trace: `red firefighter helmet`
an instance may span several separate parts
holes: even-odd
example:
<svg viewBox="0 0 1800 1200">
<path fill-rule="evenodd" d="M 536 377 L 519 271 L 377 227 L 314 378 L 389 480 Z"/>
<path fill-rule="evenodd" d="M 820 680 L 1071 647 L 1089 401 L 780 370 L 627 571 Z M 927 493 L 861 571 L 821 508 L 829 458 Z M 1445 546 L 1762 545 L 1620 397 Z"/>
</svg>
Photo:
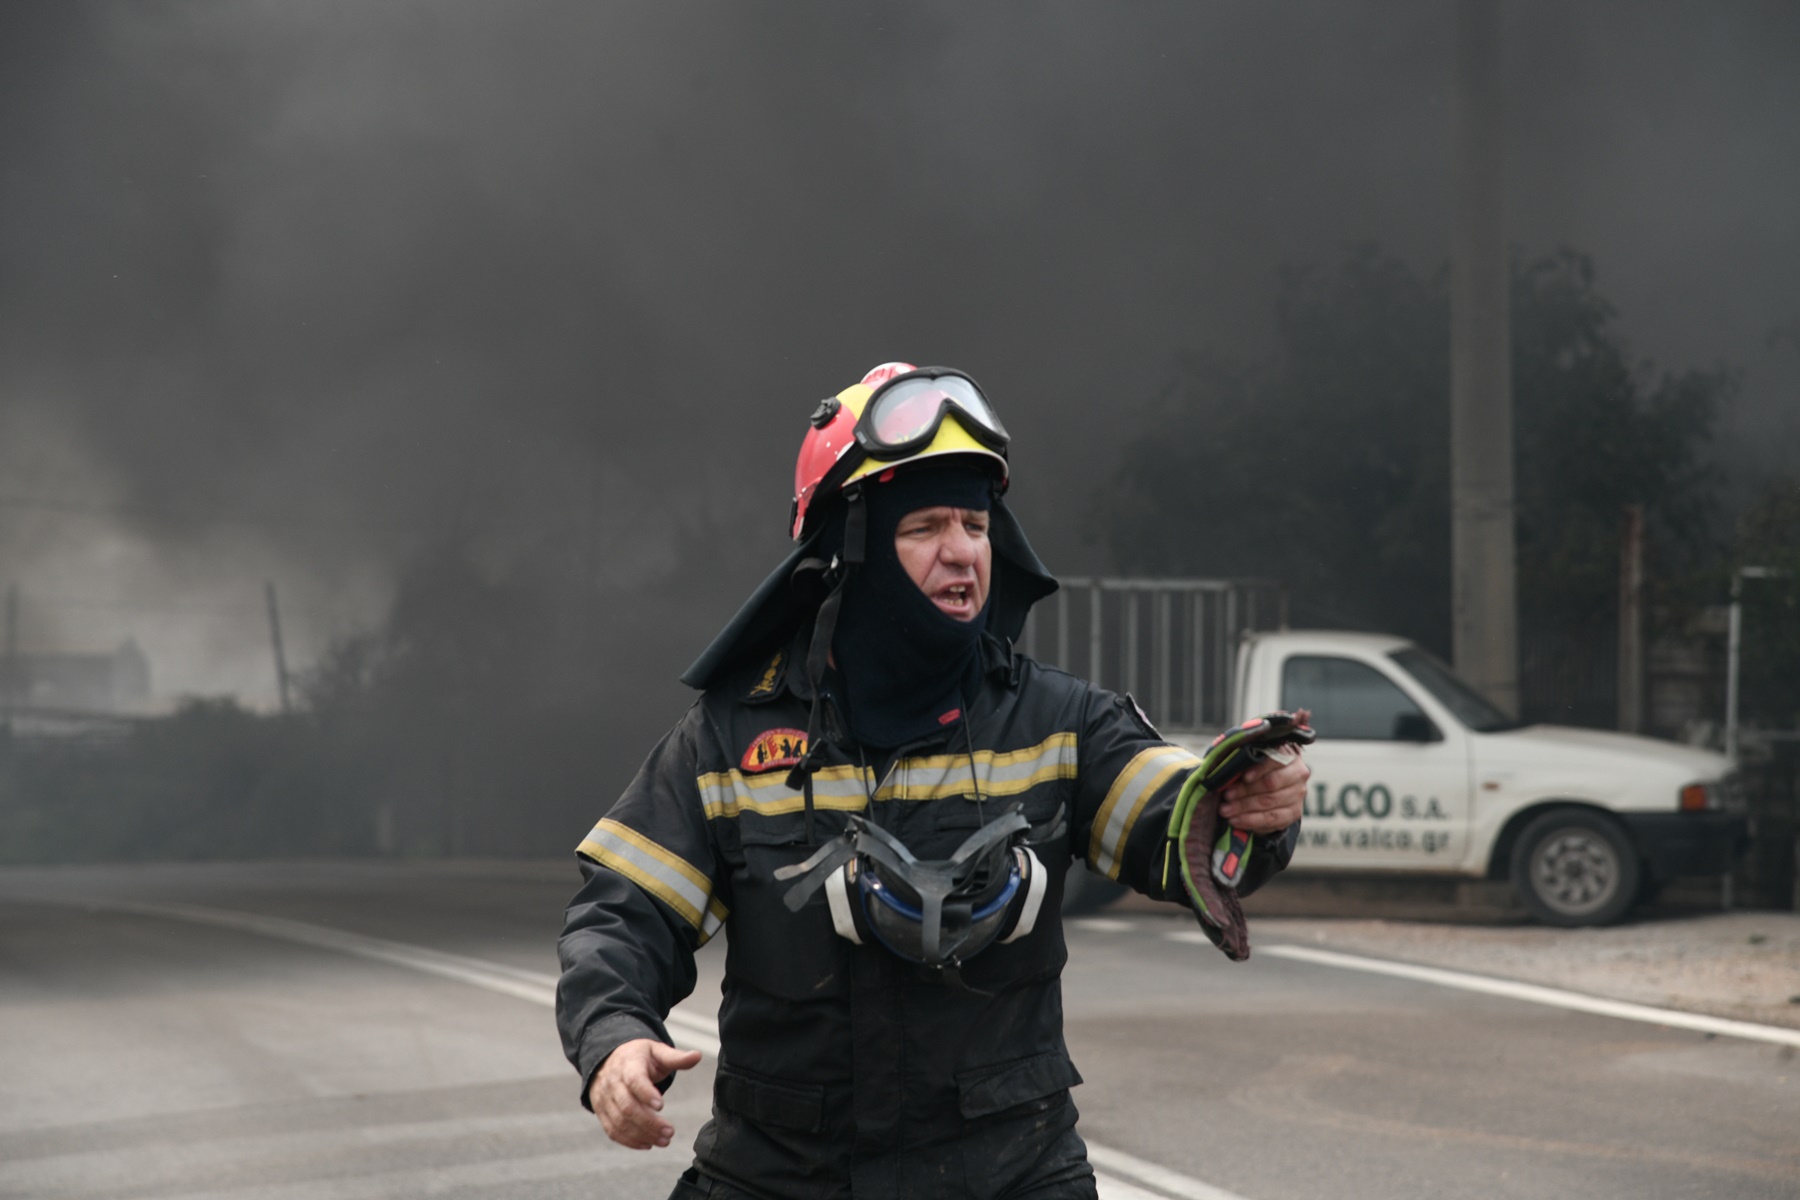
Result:
<svg viewBox="0 0 1800 1200">
<path fill-rule="evenodd" d="M 995 471 L 1002 490 L 1008 480 L 1007 432 L 979 387 L 966 373 L 943 367 L 918 368 L 906 362 L 889 362 L 870 370 L 860 382 L 823 401 L 814 412 L 797 460 L 790 534 L 796 542 L 804 540 L 818 524 L 808 518 L 821 510 L 820 500 L 875 472 L 928 458 L 957 454 L 980 455 Z"/>
</svg>

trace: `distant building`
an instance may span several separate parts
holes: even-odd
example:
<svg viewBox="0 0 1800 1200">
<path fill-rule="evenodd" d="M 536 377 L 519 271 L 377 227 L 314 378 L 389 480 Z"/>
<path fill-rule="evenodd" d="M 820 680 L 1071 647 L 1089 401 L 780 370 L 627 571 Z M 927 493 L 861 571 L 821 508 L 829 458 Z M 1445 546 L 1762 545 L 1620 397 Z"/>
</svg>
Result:
<svg viewBox="0 0 1800 1200">
<path fill-rule="evenodd" d="M 95 714 L 126 715 L 148 712 L 151 706 L 151 673 L 149 661 L 134 640 L 128 639 L 110 653 L 20 653 L 0 661 L 0 701 L 18 709 L 53 710 Z"/>
</svg>

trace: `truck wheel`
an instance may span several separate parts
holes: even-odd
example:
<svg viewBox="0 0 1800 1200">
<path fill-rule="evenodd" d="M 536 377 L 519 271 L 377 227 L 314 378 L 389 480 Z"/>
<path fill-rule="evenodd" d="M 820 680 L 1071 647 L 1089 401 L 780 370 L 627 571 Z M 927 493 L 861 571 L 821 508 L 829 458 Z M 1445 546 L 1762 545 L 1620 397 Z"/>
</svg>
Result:
<svg viewBox="0 0 1800 1200">
<path fill-rule="evenodd" d="M 1641 871 L 1638 855 L 1616 823 L 1598 814 L 1572 809 L 1549 812 L 1534 819 L 1522 832 L 1513 852 L 1511 870 L 1514 886 L 1524 907 L 1540 922 L 1561 927 L 1597 926 L 1613 923 L 1625 915 L 1639 898 Z"/>
</svg>

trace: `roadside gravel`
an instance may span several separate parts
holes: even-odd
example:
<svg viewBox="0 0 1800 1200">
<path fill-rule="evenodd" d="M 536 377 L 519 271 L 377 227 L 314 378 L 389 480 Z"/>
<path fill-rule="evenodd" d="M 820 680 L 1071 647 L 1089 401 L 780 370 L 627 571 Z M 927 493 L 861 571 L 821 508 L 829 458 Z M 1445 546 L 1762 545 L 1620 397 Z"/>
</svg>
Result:
<svg viewBox="0 0 1800 1200">
<path fill-rule="evenodd" d="M 1747 911 L 1649 918 L 1608 928 L 1566 930 L 1530 925 L 1495 926 L 1415 921 L 1252 916 L 1252 941 L 1283 941 L 1560 987 L 1589 994 L 1791 1028 L 1800 1028 L 1800 912 Z"/>
</svg>

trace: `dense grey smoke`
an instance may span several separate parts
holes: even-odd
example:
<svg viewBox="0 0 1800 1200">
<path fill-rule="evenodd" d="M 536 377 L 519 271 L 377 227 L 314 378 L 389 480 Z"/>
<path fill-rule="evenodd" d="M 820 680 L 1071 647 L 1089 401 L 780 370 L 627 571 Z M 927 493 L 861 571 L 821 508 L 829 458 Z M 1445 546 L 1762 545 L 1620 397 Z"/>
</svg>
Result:
<svg viewBox="0 0 1800 1200">
<path fill-rule="evenodd" d="M 1282 263 L 1318 261 L 1368 239 L 1428 268 L 1446 246 L 1451 7 L 1440 4 L 947 4 L 324 2 L 87 4 L 50 0 L 0 11 L 0 575 L 24 588 L 32 637 L 71 646 L 140 636 L 166 689 L 235 690 L 270 699 L 260 581 L 277 580 L 303 666 L 332 638 L 378 622 L 407 565 L 450 547 L 495 576 L 530 579 L 594 625 L 626 632 L 563 664 L 652 690 L 659 725 L 679 700 L 671 678 L 777 557 L 800 424 L 815 400 L 895 356 L 965 365 L 990 387 L 1018 438 L 1015 500 L 1047 561 L 1065 571 L 1105 565 L 1105 548 L 1082 540 L 1082 515 L 1133 414 L 1189 351 L 1259 352 Z M 1513 240 L 1537 252 L 1568 242 L 1593 255 L 1639 352 L 1673 367 L 1725 359 L 1746 369 L 1745 402 L 1724 450 L 1747 479 L 1799 446 L 1800 346 L 1768 335 L 1800 319 L 1800 10 L 1784 4 L 1662 5 L 1512 5 L 1507 43 Z M 1272 470 L 1286 431 L 1271 413 Z"/>
</svg>

